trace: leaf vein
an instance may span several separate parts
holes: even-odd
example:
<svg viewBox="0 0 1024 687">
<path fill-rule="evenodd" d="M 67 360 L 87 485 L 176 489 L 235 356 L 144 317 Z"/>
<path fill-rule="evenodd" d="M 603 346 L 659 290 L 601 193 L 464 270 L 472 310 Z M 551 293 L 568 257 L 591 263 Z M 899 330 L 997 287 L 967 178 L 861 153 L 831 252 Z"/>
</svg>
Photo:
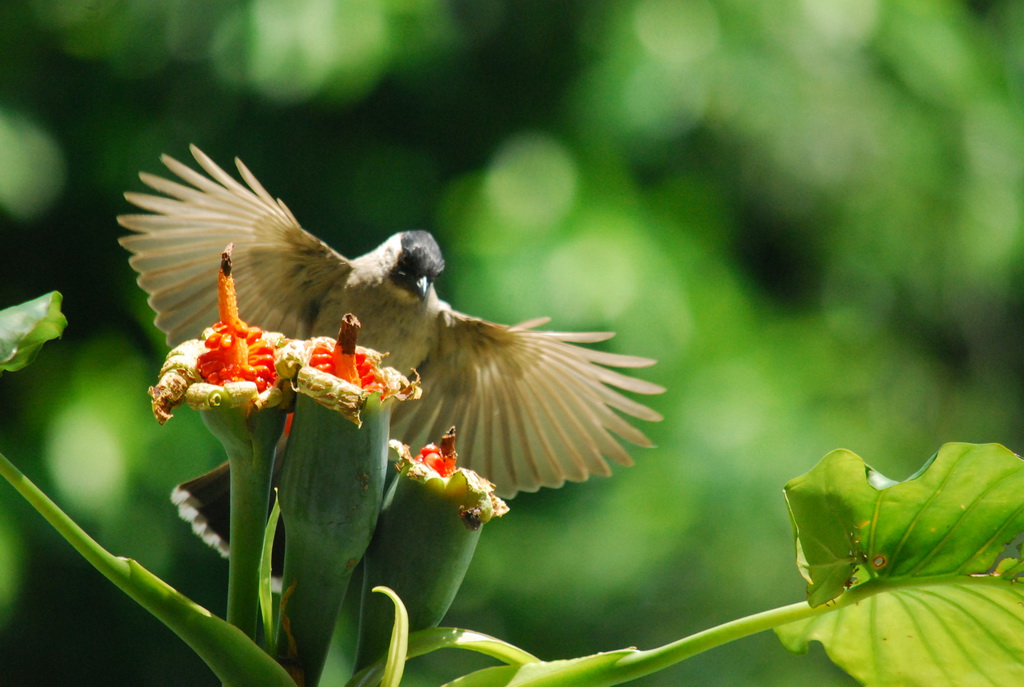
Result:
<svg viewBox="0 0 1024 687">
<path fill-rule="evenodd" d="M 992 684 L 998 684 L 996 680 L 990 675 L 983 665 L 978 662 L 968 646 L 964 645 L 962 634 L 950 625 L 950 619 L 936 608 L 938 603 L 945 602 L 958 611 L 963 611 L 960 607 L 952 603 L 945 595 L 928 590 L 902 590 L 909 599 L 913 599 L 922 609 L 918 612 L 929 615 L 932 621 L 929 625 L 932 630 L 933 638 L 935 632 L 943 632 L 949 641 L 959 652 L 964 660 L 972 666 L 974 672 L 985 675 Z M 943 672 L 948 679 L 948 684 L 956 684 L 956 674 L 950 671 L 948 660 L 944 660 L 936 654 L 933 648 L 937 643 L 934 638 L 929 639 L 922 627 L 920 638 L 921 643 L 929 648 L 929 652 L 932 656 L 935 667 Z"/>
<path fill-rule="evenodd" d="M 1020 474 L 1016 471 L 1010 472 L 1009 471 L 990 484 L 975 496 L 971 502 L 963 509 L 945 534 L 932 548 L 927 555 L 920 558 L 918 562 L 907 574 L 912 577 L 917 574 L 936 556 L 943 550 L 946 545 L 958 535 L 957 529 L 966 518 L 984 501 L 985 497 L 1000 485 L 1005 480 Z M 955 469 L 949 471 L 949 477 L 954 473 Z M 958 460 L 957 468 L 961 464 Z"/>
<path fill-rule="evenodd" d="M 898 544 L 890 555 L 890 565 L 889 570 L 895 569 L 895 565 L 904 547 L 910 539 L 916 527 L 923 515 L 940 496 L 967 454 L 961 454 L 949 468 L 939 483 L 928 497 L 921 505 L 911 519 Z M 897 489 L 909 483 L 905 482 L 889 488 Z M 874 555 L 875 551 L 873 548 L 870 555 Z"/>
</svg>

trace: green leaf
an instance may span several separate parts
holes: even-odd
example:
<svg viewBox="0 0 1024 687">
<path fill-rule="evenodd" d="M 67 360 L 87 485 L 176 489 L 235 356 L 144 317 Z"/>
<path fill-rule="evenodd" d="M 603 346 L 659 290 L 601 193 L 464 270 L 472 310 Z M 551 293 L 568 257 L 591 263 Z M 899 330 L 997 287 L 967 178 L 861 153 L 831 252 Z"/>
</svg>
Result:
<svg viewBox="0 0 1024 687">
<path fill-rule="evenodd" d="M 273 655 L 277 654 L 274 644 L 274 609 L 272 589 L 272 561 L 273 547 L 280 514 L 280 505 L 276 488 L 275 487 L 273 506 L 271 510 L 265 530 L 264 539 L 260 563 L 260 579 L 259 598 L 266 648 Z"/>
<path fill-rule="evenodd" d="M 60 337 L 67 324 L 67 320 L 60 310 L 62 299 L 61 293 L 55 291 L 30 301 L 0 311 L 0 375 L 4 371 L 16 371 L 31 363 L 45 342 Z"/>
<path fill-rule="evenodd" d="M 862 520 L 857 514 L 858 510 L 868 510 L 877 491 L 866 482 L 866 473 L 871 470 L 857 455 L 845 450 L 837 450 L 829 454 L 810 472 L 789 482 L 785 488 L 785 496 L 795 537 L 798 570 L 808 583 L 808 604 L 816 606 L 836 598 L 842 593 L 860 561 L 865 557 L 861 549 L 859 526 Z M 839 485 L 847 490 L 842 498 L 837 498 L 821 485 Z"/>
<path fill-rule="evenodd" d="M 373 593 L 381 593 L 388 597 L 393 602 L 395 610 L 394 623 L 380 687 L 398 687 L 402 677 L 408 649 L 409 625 L 409 618 L 404 605 L 401 600 L 395 592 L 386 587 L 379 586 L 372 589 Z"/>
<path fill-rule="evenodd" d="M 1024 679 L 1024 591 L 1015 580 L 1022 568 L 1018 536 L 1024 529 L 1024 461 L 1000 445 L 946 444 L 920 473 L 898 484 L 882 478 L 853 454 L 843 450 L 829 454 L 808 474 L 789 482 L 785 491 L 798 542 L 798 561 L 809 580 L 808 601 L 835 599 L 835 610 L 782 626 L 775 631 L 790 651 L 803 653 L 812 639 L 822 642 L 833 661 L 867 685 L 1021 684 Z"/>
</svg>

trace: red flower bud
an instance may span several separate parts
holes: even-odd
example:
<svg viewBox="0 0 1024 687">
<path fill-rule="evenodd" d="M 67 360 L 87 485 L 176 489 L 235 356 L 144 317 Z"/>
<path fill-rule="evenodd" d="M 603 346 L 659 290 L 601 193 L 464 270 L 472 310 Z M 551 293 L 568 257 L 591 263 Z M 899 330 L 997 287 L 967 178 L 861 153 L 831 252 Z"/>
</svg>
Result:
<svg viewBox="0 0 1024 687">
<path fill-rule="evenodd" d="M 437 472 L 442 477 L 450 477 L 456 470 L 457 454 L 454 447 L 455 439 L 455 432 L 453 428 L 442 437 L 441 447 L 431 443 L 425 446 L 420 451 L 412 460 L 423 464 Z"/>
</svg>

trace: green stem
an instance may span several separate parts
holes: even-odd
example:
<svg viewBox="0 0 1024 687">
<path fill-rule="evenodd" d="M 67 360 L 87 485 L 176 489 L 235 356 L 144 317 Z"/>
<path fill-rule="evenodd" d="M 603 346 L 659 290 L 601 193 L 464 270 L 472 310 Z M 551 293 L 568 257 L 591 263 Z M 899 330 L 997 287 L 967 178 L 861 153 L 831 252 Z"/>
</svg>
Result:
<svg viewBox="0 0 1024 687">
<path fill-rule="evenodd" d="M 262 536 L 257 543 L 251 535 L 258 521 L 254 521 L 254 516 L 266 514 L 266 501 L 259 496 L 269 488 L 269 479 L 264 480 L 254 461 L 242 458 L 231 460 L 230 544 L 227 611 L 227 620 L 251 637 L 255 637 L 257 626 L 259 582 L 259 565 L 262 549 Z"/>
<path fill-rule="evenodd" d="M 281 666 L 236 628 L 191 601 L 133 560 L 112 555 L 86 533 L 4 456 L 0 453 L 0 474 L 97 570 L 174 632 L 200 656 L 224 684 L 251 687 L 294 687 L 294 683 Z"/>
<path fill-rule="evenodd" d="M 616 668 L 625 670 L 618 677 L 633 679 L 658 671 L 703 652 L 733 641 L 788 623 L 833 610 L 835 606 L 811 608 L 806 602 L 799 602 L 728 622 L 694 634 L 658 648 L 629 654 L 616 663 Z"/>
<path fill-rule="evenodd" d="M 260 565 L 270 497 L 270 489 L 277 442 L 283 429 L 285 414 L 274 409 L 258 411 L 243 407 L 207 410 L 201 413 L 206 425 L 221 442 L 228 456 L 230 467 L 230 548 L 227 611 L 227 620 L 252 638 L 256 637 L 259 602 Z"/>
<path fill-rule="evenodd" d="M 811 617 L 832 612 L 846 606 L 858 603 L 867 597 L 884 590 L 872 585 L 866 584 L 846 592 L 835 601 L 815 607 L 803 602 L 795 603 L 737 619 L 697 633 L 655 649 L 631 653 L 615 663 L 615 674 L 622 682 L 634 679 L 656 672 L 708 650 L 757 633 Z"/>
</svg>

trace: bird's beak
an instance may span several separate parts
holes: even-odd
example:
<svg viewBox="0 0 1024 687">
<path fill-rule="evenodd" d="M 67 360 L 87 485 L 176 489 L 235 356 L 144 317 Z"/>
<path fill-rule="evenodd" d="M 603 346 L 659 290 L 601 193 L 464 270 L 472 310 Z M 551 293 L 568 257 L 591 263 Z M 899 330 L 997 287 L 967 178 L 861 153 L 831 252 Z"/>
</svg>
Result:
<svg viewBox="0 0 1024 687">
<path fill-rule="evenodd" d="M 422 301 L 426 298 L 428 290 L 430 287 L 430 283 L 429 279 L 425 276 L 420 276 L 416 281 L 416 287 L 417 291 Z"/>
</svg>

